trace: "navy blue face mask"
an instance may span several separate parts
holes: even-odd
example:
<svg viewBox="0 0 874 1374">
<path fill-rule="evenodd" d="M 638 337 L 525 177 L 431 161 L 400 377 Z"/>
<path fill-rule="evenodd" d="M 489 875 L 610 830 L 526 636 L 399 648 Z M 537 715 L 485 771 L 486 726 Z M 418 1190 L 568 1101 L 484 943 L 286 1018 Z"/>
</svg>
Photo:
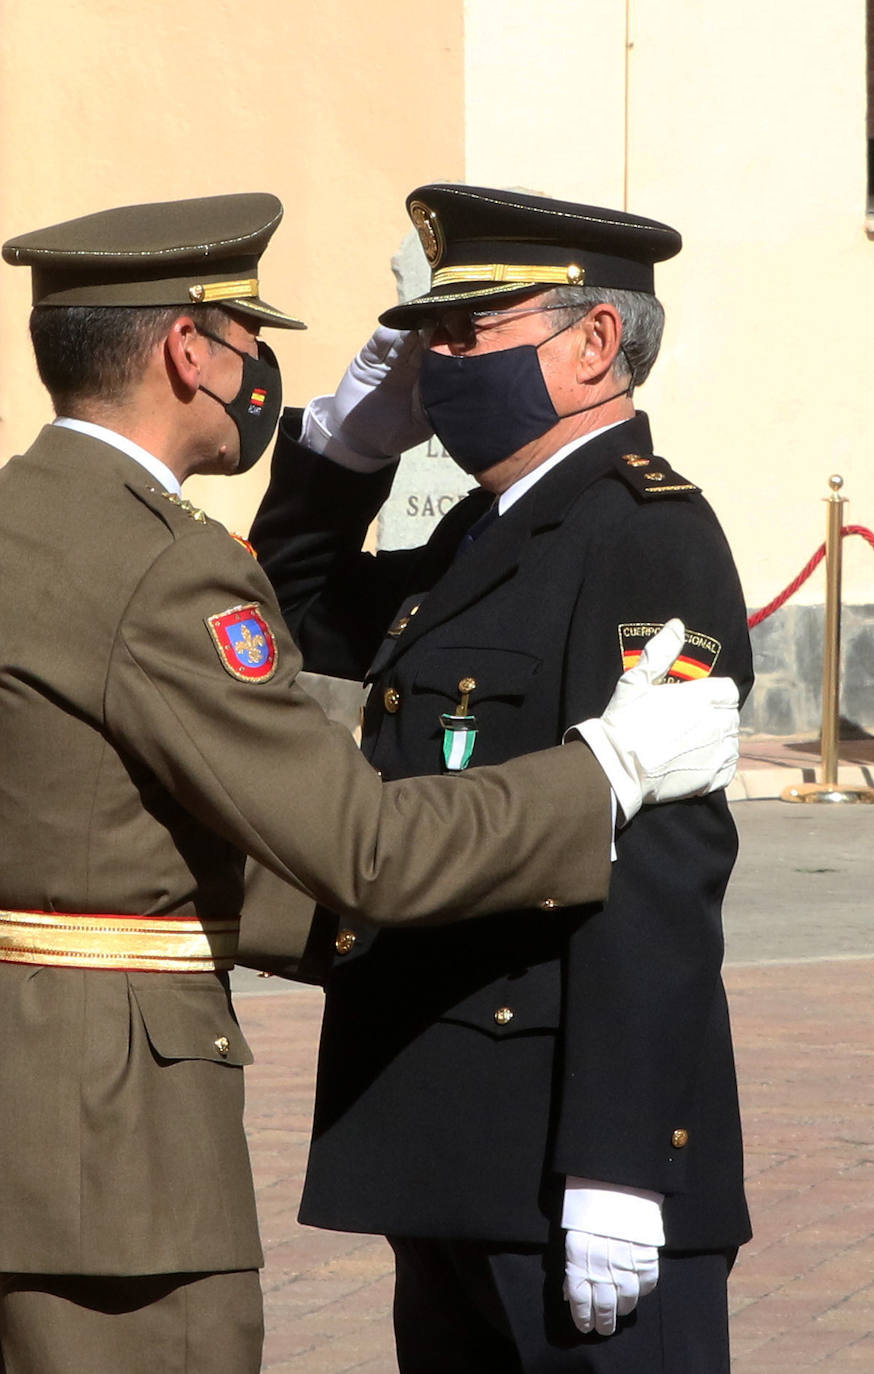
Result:
<svg viewBox="0 0 874 1374">
<path fill-rule="evenodd" d="M 281 375 L 278 362 L 271 348 L 260 337 L 257 341 L 258 354 L 256 358 L 206 330 L 200 329 L 201 334 L 238 354 L 243 363 L 241 382 L 238 392 L 230 402 L 226 402 L 204 386 L 198 387 L 221 405 L 234 422 L 239 435 L 240 457 L 234 476 L 250 470 L 264 452 L 276 427 L 280 415 L 282 402 Z"/>
<path fill-rule="evenodd" d="M 465 471 L 473 475 L 499 463 L 551 429 L 561 418 L 552 403 L 539 361 L 538 349 L 572 325 L 567 325 L 536 345 L 524 345 L 477 355 L 448 355 L 426 349 L 421 366 L 420 389 L 422 404 L 433 429 L 454 461 Z M 623 391 L 568 414 L 583 413 L 633 391 L 633 379 Z"/>
</svg>

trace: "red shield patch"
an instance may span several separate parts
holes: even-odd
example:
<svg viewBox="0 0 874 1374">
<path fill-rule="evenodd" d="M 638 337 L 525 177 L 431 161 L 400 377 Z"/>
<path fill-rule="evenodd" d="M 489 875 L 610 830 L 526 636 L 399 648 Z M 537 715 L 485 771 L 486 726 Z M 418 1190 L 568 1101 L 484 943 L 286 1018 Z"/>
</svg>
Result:
<svg viewBox="0 0 874 1374">
<path fill-rule="evenodd" d="M 222 664 L 231 675 L 243 681 L 262 682 L 271 679 L 277 667 L 277 653 L 275 639 L 267 623 L 259 613 L 257 602 L 236 607 L 208 618 L 205 623 L 216 646 Z"/>
</svg>

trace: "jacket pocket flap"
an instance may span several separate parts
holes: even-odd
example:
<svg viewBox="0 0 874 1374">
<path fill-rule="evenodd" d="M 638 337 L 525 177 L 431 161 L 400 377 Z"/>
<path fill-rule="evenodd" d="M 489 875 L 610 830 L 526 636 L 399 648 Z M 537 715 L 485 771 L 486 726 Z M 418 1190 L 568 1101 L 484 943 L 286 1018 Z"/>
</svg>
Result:
<svg viewBox="0 0 874 1374">
<path fill-rule="evenodd" d="M 162 986 L 161 975 L 151 974 L 156 986 L 131 985 L 131 994 L 138 1008 L 152 1048 L 160 1058 L 168 1060 L 207 1060 L 234 1066 L 252 1064 L 254 1056 L 231 1010 L 222 986 L 208 987 L 202 986 L 180 987 L 178 982 Z"/>
<path fill-rule="evenodd" d="M 523 697 L 541 665 L 541 660 L 533 655 L 518 651 L 477 647 L 452 646 L 430 652 L 423 657 L 413 682 L 413 691 L 436 693 L 456 703 L 461 695 L 460 683 L 465 679 L 473 679 L 476 685 L 468 692 L 471 706 L 485 699 Z"/>
<path fill-rule="evenodd" d="M 440 1017 L 440 1021 L 469 1026 L 501 1039 L 534 1032 L 556 1032 L 562 1023 L 561 964 L 556 959 L 498 979 L 457 1002 Z"/>
</svg>

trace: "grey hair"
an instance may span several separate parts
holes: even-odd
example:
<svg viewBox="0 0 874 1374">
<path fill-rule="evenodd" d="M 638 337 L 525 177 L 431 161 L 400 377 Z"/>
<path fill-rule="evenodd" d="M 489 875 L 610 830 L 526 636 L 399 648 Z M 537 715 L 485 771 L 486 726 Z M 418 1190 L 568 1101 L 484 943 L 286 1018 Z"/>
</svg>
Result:
<svg viewBox="0 0 874 1374">
<path fill-rule="evenodd" d="M 659 352 L 664 324 L 664 309 L 656 297 L 649 293 L 609 288 L 561 286 L 547 292 L 547 302 L 551 305 L 566 306 L 568 311 L 555 311 L 559 323 L 566 326 L 580 321 L 598 304 L 611 304 L 618 312 L 622 322 L 621 348 L 613 364 L 613 372 L 618 380 L 632 379 L 635 386 L 640 385 L 646 380 Z"/>
</svg>

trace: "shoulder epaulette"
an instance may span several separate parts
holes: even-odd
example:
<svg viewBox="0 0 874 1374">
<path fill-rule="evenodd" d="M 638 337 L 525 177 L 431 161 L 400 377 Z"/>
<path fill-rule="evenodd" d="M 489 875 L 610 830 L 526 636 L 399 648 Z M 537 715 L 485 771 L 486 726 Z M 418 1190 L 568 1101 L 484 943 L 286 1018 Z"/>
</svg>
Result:
<svg viewBox="0 0 874 1374">
<path fill-rule="evenodd" d="M 672 470 L 666 460 L 654 455 L 648 455 L 637 452 L 628 452 L 617 457 L 614 464 L 616 473 L 636 494 L 646 500 L 681 494 L 686 495 L 699 492 L 700 488 Z"/>
</svg>

